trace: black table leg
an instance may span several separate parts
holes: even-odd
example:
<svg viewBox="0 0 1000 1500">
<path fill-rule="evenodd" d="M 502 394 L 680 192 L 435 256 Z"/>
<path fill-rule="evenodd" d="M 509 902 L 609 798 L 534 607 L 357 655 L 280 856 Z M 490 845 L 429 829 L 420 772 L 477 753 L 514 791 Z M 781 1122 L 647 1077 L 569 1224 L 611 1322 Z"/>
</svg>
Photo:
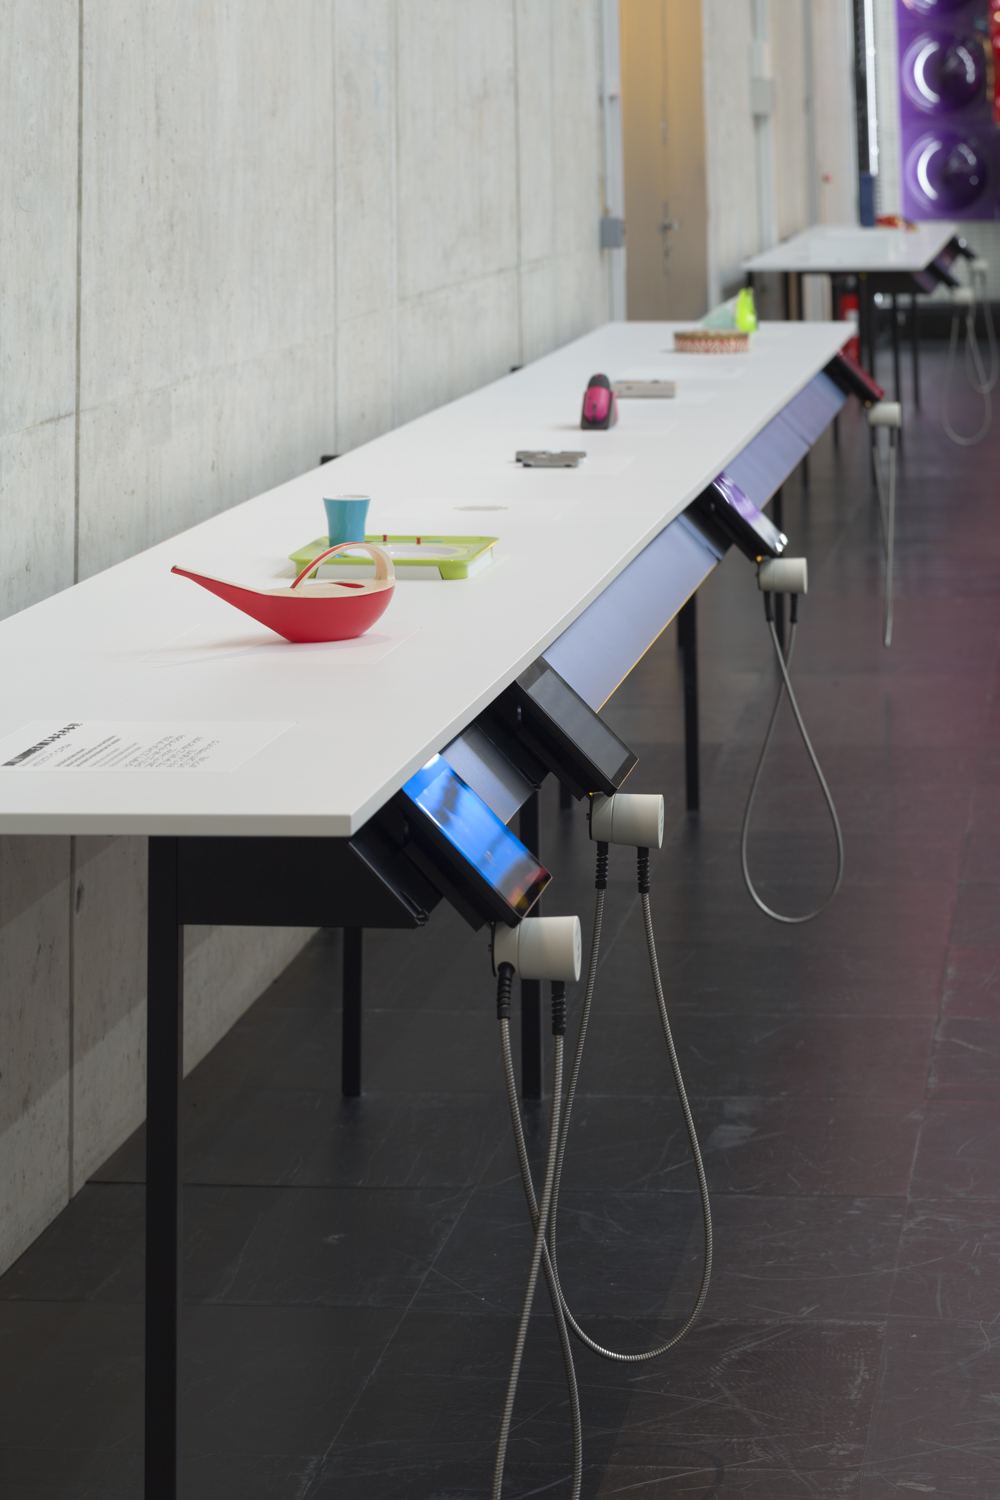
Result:
<svg viewBox="0 0 1000 1500">
<path fill-rule="evenodd" d="M 918 310 L 918 297 L 914 293 L 911 297 L 911 334 L 913 385 L 913 397 L 915 407 L 919 409 L 920 403 Z"/>
<path fill-rule="evenodd" d="M 541 982 L 522 978 L 520 982 L 521 1008 L 521 1074 L 522 1094 L 525 1099 L 541 1099 L 543 1095 L 542 1076 L 542 1043 Z M 540 857 L 540 820 L 539 795 L 537 791 L 522 805 L 519 816 L 519 832 L 521 841 L 536 857 Z M 532 909 L 533 916 L 541 915 L 539 900 Z"/>
<path fill-rule="evenodd" d="M 700 806 L 699 741 L 698 705 L 697 640 L 696 595 L 692 594 L 678 613 L 678 634 L 683 666 L 685 754 L 686 807 L 688 811 L 698 811 Z"/>
<path fill-rule="evenodd" d="M 342 1095 L 351 1098 L 360 1097 L 362 1090 L 362 1011 L 363 989 L 363 927 L 343 928 L 342 1007 Z"/>
<path fill-rule="evenodd" d="M 181 1241 L 180 1098 L 183 1064 L 183 928 L 179 919 L 179 841 L 172 837 L 150 837 L 148 850 L 147 1043 L 145 1358 L 145 1500 L 174 1500 L 178 1492 L 178 1338 L 181 1297 Z"/>
<path fill-rule="evenodd" d="M 862 274 L 858 276 L 859 326 L 859 336 L 861 360 L 862 365 L 875 379 L 875 308 L 868 278 Z"/>
</svg>

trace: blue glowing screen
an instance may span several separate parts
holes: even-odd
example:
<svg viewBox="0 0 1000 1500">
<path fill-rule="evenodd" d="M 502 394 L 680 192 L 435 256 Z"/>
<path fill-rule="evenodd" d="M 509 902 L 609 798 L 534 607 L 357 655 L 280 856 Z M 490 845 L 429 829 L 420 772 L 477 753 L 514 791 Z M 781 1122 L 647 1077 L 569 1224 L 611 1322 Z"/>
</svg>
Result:
<svg viewBox="0 0 1000 1500">
<path fill-rule="evenodd" d="M 403 790 L 488 884 L 519 914 L 527 912 L 551 878 L 547 871 L 471 788 L 437 755 L 404 785 Z"/>
</svg>

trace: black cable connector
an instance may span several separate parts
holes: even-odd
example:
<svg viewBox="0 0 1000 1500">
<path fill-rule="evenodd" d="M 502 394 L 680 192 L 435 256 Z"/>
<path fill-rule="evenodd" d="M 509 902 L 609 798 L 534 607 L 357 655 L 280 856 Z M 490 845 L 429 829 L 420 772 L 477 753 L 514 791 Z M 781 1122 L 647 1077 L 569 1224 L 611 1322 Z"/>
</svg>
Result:
<svg viewBox="0 0 1000 1500">
<path fill-rule="evenodd" d="M 609 859 L 608 851 L 609 847 L 608 842 L 597 842 L 595 885 L 595 889 L 599 891 L 606 890 L 608 873 Z"/>
<path fill-rule="evenodd" d="M 514 966 L 507 962 L 502 962 L 499 967 L 497 977 L 497 1020 L 510 1020 L 511 1008 L 512 981 L 515 973 Z"/>
<path fill-rule="evenodd" d="M 638 847 L 637 853 L 638 890 L 640 894 L 648 894 L 650 890 L 649 861 L 649 848 Z"/>
<path fill-rule="evenodd" d="M 772 623 L 774 619 L 773 608 L 773 600 L 771 592 L 764 592 L 763 596 L 764 602 L 765 618 L 768 623 Z"/>
<path fill-rule="evenodd" d="M 790 599 L 790 625 L 794 626 L 797 622 L 799 594 L 793 593 Z"/>
<path fill-rule="evenodd" d="M 552 1029 L 553 1036 L 566 1036 L 567 1007 L 564 981 L 551 981 Z"/>
</svg>

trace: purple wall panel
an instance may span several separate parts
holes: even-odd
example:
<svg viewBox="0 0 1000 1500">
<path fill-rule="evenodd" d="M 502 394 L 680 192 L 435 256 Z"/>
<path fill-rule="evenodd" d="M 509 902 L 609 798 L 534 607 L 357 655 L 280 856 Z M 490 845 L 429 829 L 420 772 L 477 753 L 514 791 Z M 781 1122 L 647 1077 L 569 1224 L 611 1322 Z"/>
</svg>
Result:
<svg viewBox="0 0 1000 1500">
<path fill-rule="evenodd" d="M 982 0 L 897 0 L 903 211 L 911 219 L 1000 220 L 1000 133 L 992 122 L 987 12 Z"/>
</svg>

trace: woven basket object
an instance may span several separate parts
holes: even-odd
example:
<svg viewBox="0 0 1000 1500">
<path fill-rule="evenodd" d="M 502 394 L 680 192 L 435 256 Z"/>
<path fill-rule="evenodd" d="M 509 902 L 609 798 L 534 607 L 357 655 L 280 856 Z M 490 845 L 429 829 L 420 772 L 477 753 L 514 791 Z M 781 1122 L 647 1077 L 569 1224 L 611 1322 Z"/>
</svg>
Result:
<svg viewBox="0 0 1000 1500">
<path fill-rule="evenodd" d="M 676 352 L 686 352 L 718 354 L 746 353 L 749 349 L 749 334 L 738 330 L 694 329 L 674 332 L 674 348 Z"/>
</svg>

